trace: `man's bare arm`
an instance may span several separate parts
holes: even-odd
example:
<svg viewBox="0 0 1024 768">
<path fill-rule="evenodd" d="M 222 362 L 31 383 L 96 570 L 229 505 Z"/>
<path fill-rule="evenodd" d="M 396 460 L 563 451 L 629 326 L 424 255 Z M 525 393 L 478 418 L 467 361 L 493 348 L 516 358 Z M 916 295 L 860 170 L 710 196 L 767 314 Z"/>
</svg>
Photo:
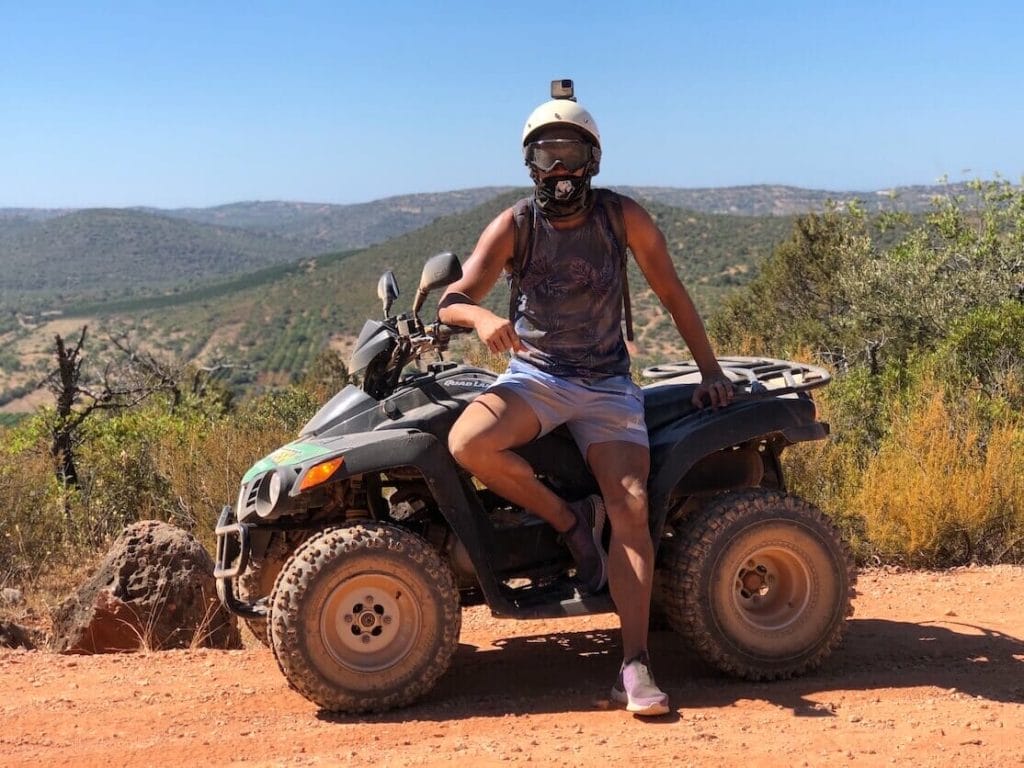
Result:
<svg viewBox="0 0 1024 768">
<path fill-rule="evenodd" d="M 478 304 L 490 291 L 512 257 L 514 238 L 514 224 L 511 207 L 497 216 L 483 231 L 472 254 L 463 266 L 463 277 L 448 287 L 441 298 L 438 316 L 441 321 L 450 325 L 473 328 L 492 352 L 497 353 L 520 348 L 520 342 L 509 319 L 497 315 Z"/>
<path fill-rule="evenodd" d="M 697 402 L 706 391 L 713 406 L 727 403 L 732 398 L 732 386 L 718 364 L 703 323 L 689 294 L 676 272 L 668 252 L 664 235 L 644 208 L 629 198 L 623 198 L 623 209 L 629 245 L 648 283 L 670 315 L 700 370 L 704 381 L 693 397 Z"/>
</svg>

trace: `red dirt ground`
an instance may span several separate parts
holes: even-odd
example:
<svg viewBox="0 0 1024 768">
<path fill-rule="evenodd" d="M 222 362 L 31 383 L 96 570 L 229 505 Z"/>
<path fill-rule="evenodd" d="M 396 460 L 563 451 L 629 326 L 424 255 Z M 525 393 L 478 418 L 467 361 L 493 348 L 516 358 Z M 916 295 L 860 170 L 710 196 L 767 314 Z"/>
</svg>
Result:
<svg viewBox="0 0 1024 768">
<path fill-rule="evenodd" d="M 847 640 L 819 672 L 790 682 L 750 683 L 723 678 L 673 646 L 671 633 L 654 633 L 651 649 L 659 682 L 672 696 L 671 714 L 643 722 L 608 704 L 606 696 L 619 662 L 614 615 L 547 622 L 494 620 L 484 608 L 467 609 L 459 648 L 450 671 L 424 701 L 401 711 L 359 718 L 325 714 L 288 688 L 267 648 L 228 652 L 202 650 L 92 657 L 63 657 L 41 652 L 0 651 L 0 766 L 301 766 L 492 766 L 503 765 L 571 766 L 621 762 L 628 765 L 817 766 L 829 765 L 1024 766 L 1024 568 L 1004 566 L 936 572 L 863 571 Z"/>
</svg>

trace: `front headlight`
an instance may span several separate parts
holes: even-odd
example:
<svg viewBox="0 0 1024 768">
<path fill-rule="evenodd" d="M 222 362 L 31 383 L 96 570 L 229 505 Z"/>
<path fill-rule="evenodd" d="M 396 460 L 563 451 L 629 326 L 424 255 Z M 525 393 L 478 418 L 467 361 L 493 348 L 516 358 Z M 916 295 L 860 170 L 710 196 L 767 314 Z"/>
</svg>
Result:
<svg viewBox="0 0 1024 768">
<path fill-rule="evenodd" d="M 248 497 L 247 492 L 247 485 L 243 484 L 240 488 L 238 497 L 236 503 L 236 520 L 240 521 L 244 519 L 246 515 L 246 502 Z"/>
<path fill-rule="evenodd" d="M 276 517 L 281 511 L 295 476 L 294 470 L 287 468 L 277 468 L 263 476 L 260 482 L 256 502 L 256 512 L 262 518 Z"/>
<path fill-rule="evenodd" d="M 268 492 L 267 494 L 269 503 L 271 507 L 276 506 L 278 499 L 280 498 L 282 486 L 281 471 L 274 471 L 269 479 Z"/>
</svg>

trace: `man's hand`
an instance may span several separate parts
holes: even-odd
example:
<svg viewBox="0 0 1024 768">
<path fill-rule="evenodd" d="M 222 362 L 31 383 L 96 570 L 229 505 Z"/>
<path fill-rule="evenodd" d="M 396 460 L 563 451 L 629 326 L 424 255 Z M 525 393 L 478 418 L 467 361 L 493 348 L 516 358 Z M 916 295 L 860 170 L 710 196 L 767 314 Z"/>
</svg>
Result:
<svg viewBox="0 0 1024 768">
<path fill-rule="evenodd" d="M 707 403 L 713 408 L 723 407 L 733 400 L 734 389 L 732 383 L 723 372 L 719 371 L 712 374 L 703 376 L 702 382 L 693 393 L 692 402 L 697 408 L 704 408 Z"/>
<path fill-rule="evenodd" d="M 476 321 L 474 325 L 479 338 L 484 342 L 492 353 L 498 354 L 523 348 L 512 323 L 506 318 L 500 317 L 486 310 Z"/>
</svg>

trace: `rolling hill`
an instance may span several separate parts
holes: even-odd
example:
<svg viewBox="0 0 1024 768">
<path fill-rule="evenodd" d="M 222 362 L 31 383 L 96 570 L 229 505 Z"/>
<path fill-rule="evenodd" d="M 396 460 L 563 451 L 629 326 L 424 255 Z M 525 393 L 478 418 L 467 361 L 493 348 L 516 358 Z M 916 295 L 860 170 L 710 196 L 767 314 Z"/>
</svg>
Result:
<svg viewBox="0 0 1024 768">
<path fill-rule="evenodd" d="M 0 251 L 6 271 L 0 290 L 0 329 L 10 325 L 11 314 L 58 310 L 86 301 L 93 303 L 188 289 L 207 282 L 324 253 L 368 247 L 418 229 L 444 217 L 470 210 L 511 190 L 508 186 L 399 196 L 353 205 L 279 202 L 246 202 L 208 208 L 43 210 L 39 209 L 0 209 Z M 750 216 L 786 216 L 823 208 L 830 200 L 842 204 L 858 198 L 867 210 L 926 211 L 934 194 L 967 194 L 965 185 L 909 187 L 879 192 L 837 192 L 771 185 L 741 187 L 698 189 L 632 186 L 615 187 L 641 200 L 704 213 Z"/>
<path fill-rule="evenodd" d="M 60 320 L 66 328 L 77 322 L 130 330 L 153 349 L 178 359 L 222 359 L 235 363 L 234 384 L 244 387 L 256 383 L 281 383 L 297 375 L 328 342 L 343 350 L 369 317 L 379 317 L 381 310 L 375 292 L 376 281 L 385 268 L 394 271 L 403 292 L 395 308 L 398 312 L 407 309 L 424 260 L 438 251 L 451 250 L 464 256 L 471 252 L 479 233 L 494 216 L 523 193 L 520 189 L 497 197 L 470 211 L 442 218 L 418 230 L 362 250 L 329 254 L 242 275 L 226 281 L 159 297 L 71 308 Z M 706 311 L 714 307 L 723 294 L 750 278 L 759 262 L 788 231 L 791 221 L 782 217 L 745 217 L 698 214 L 649 202 L 648 207 L 665 233 L 672 257 L 699 305 Z M 680 355 L 678 338 L 671 323 L 634 265 L 630 273 L 640 359 L 653 358 L 667 348 Z M 505 286 L 498 284 L 488 303 L 498 312 L 508 303 Z M 46 325 L 35 330 L 37 347 L 47 339 Z M 429 300 L 426 312 L 433 312 L 434 302 Z"/>
<path fill-rule="evenodd" d="M 277 201 L 237 203 L 209 208 L 188 208 L 172 210 L 142 209 L 155 214 L 224 227 L 238 228 L 280 237 L 301 244 L 314 253 L 343 249 L 362 248 L 419 228 L 441 217 L 471 209 L 511 189 L 507 187 L 485 187 L 440 193 L 426 193 L 391 197 L 364 203 L 345 205 Z"/>
<path fill-rule="evenodd" d="M 236 364 L 234 381 L 238 386 L 285 381 L 299 374 L 326 343 L 344 350 L 367 317 L 380 315 L 374 287 L 382 270 L 393 269 L 405 291 L 395 310 L 405 309 L 424 259 L 443 249 L 469 254 L 480 231 L 497 212 L 525 193 L 526 189 L 489 188 L 440 194 L 407 196 L 354 206 L 327 206 L 281 203 L 243 203 L 212 209 L 183 209 L 175 212 L 134 209 L 71 211 L 48 216 L 38 211 L 0 211 L 0 250 L 7 270 L 0 294 L 0 406 L 39 379 L 47 364 L 45 351 L 53 336 L 87 323 L 95 328 L 129 329 L 146 347 L 181 360 L 224 358 Z M 725 294 L 751 279 L 759 263 L 788 232 L 792 219 L 781 212 L 823 206 L 826 199 L 841 200 L 841 194 L 773 187 L 691 190 L 626 186 L 618 189 L 643 200 L 665 233 L 675 265 L 704 313 L 712 311 Z M 634 265 L 631 277 L 640 361 L 680 352 L 674 328 Z M 950 188 L 923 188 L 903 199 L 908 207 L 922 207 L 925 198 Z M 506 301 L 501 285 L 491 295 L 490 304 L 499 311 Z M 368 247 L 344 247 L 375 237 L 383 240 Z M 697 206 L 734 213 L 699 213 Z M 769 211 L 772 215 L 748 215 L 753 210 Z M 345 222 L 345 210 L 356 218 Z"/>
<path fill-rule="evenodd" d="M 419 228 L 438 218 L 469 209 L 502 192 L 503 188 L 485 188 L 446 193 L 411 195 L 348 206 L 290 203 L 241 203 L 214 208 L 165 211 L 154 209 L 90 209 L 51 212 L 17 208 L 0 211 L 0 248 L 6 273 L 0 289 L 0 312 L 31 314 L 43 311 L 58 311 L 83 302 L 94 303 L 185 290 L 206 283 L 332 251 L 358 249 Z"/>
</svg>

